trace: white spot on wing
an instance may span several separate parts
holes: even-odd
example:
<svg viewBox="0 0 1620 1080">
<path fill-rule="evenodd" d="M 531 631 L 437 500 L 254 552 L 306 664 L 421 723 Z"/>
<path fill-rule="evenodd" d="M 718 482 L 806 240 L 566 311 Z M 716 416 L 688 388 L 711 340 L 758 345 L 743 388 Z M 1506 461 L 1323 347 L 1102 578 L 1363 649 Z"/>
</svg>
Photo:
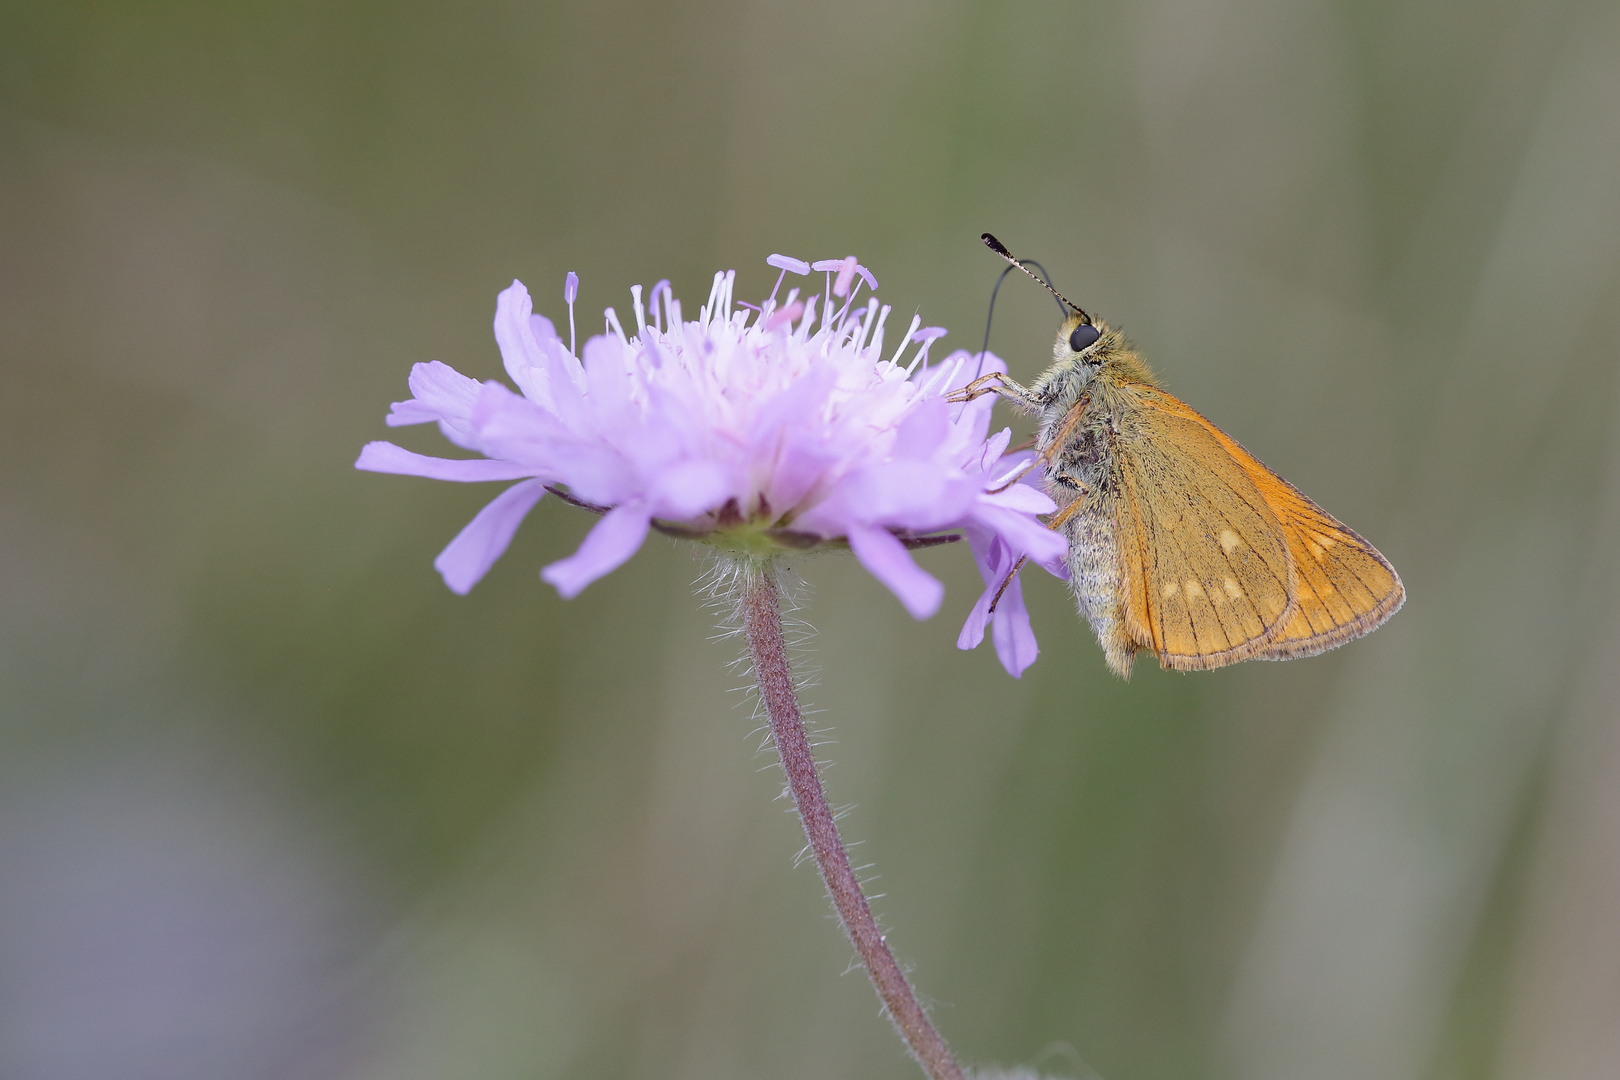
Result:
<svg viewBox="0 0 1620 1080">
<path fill-rule="evenodd" d="M 1228 597 L 1232 599 L 1238 599 L 1243 595 L 1242 590 L 1232 577 L 1226 577 L 1223 584 L 1223 590 Z"/>
<path fill-rule="evenodd" d="M 1179 591 L 1179 585 L 1175 582 L 1171 581 L 1164 584 L 1162 591 L 1165 600 L 1176 596 Z"/>
<path fill-rule="evenodd" d="M 1203 595 L 1203 588 L 1196 580 L 1188 579 L 1184 585 L 1185 592 L 1189 598 L 1195 598 Z"/>
<path fill-rule="evenodd" d="M 1236 533 L 1230 529 L 1223 529 L 1219 536 L 1219 541 L 1223 549 L 1229 553 L 1238 547 L 1241 542 Z"/>
</svg>

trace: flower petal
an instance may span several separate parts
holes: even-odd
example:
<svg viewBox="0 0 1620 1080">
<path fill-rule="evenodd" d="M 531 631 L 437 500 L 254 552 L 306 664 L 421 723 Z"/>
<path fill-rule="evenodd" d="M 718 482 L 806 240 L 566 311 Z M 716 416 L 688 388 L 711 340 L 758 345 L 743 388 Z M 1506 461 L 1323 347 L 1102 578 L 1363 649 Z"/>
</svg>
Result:
<svg viewBox="0 0 1620 1080">
<path fill-rule="evenodd" d="M 413 395 L 413 402 L 397 403 L 394 407 L 396 415 L 403 411 L 414 417 L 418 410 L 402 408 L 413 404 L 432 413 L 431 419 L 450 421 L 464 427 L 468 420 L 479 391 L 478 381 L 462 374 L 440 361 L 413 364 L 408 383 Z M 413 419 L 399 419 L 391 415 L 388 420 L 391 427 L 420 421 Z"/>
<path fill-rule="evenodd" d="M 998 603 L 993 617 L 992 636 L 998 658 L 1007 672 L 1017 679 L 1038 658 L 1039 650 L 1022 594 L 1020 576 L 1015 575 Z"/>
<path fill-rule="evenodd" d="M 513 462 L 483 458 L 473 459 L 445 459 L 421 455 L 385 441 L 373 441 L 365 446 L 355 464 L 356 469 L 386 473 L 420 476 L 435 479 L 466 482 L 509 480 L 535 476 L 536 469 Z"/>
<path fill-rule="evenodd" d="M 544 369 L 545 356 L 534 336 L 533 328 L 529 320 L 532 313 L 532 302 L 525 286 L 515 279 L 511 285 L 498 295 L 496 312 L 493 324 L 494 332 L 507 372 L 522 389 L 530 369 Z"/>
<path fill-rule="evenodd" d="M 1044 566 L 1062 563 L 1069 550 L 1068 539 L 1063 534 L 1050 529 L 1032 517 L 996 506 L 980 503 L 972 512 L 969 518 L 1000 536 L 1015 555 L 1027 555 L 1034 561 Z"/>
<path fill-rule="evenodd" d="M 483 508 L 435 559 L 434 565 L 453 592 L 464 596 L 479 581 L 507 548 L 520 523 L 546 491 L 542 480 L 529 479 L 508 488 Z"/>
<path fill-rule="evenodd" d="M 999 492 L 986 491 L 979 497 L 982 504 L 994 505 L 1010 510 L 1030 514 L 1052 513 L 1057 509 L 1057 505 L 1049 496 L 1026 484 L 1014 483 Z"/>
<path fill-rule="evenodd" d="M 975 505 L 977 483 L 941 468 L 938 463 L 909 460 L 890 460 L 856 470 L 843 479 L 824 501 L 802 516 L 799 527 L 835 536 L 849 523 L 878 524 L 926 531 L 951 525 L 964 517 Z"/>
<path fill-rule="evenodd" d="M 425 403 L 414 399 L 392 403 L 390 412 L 385 418 L 385 425 L 390 426 L 405 426 L 440 421 L 441 417 L 438 411 Z"/>
<path fill-rule="evenodd" d="M 848 539 L 853 552 L 869 572 L 894 593 L 913 617 L 920 620 L 931 617 L 938 609 L 943 598 L 944 588 L 940 582 L 919 567 L 899 540 L 885 529 L 856 526 L 848 530 Z"/>
<path fill-rule="evenodd" d="M 914 405 L 898 427 L 892 452 L 895 457 L 926 460 L 934 458 L 947 435 L 950 406 L 943 398 L 931 398 Z"/>
<path fill-rule="evenodd" d="M 1002 593 L 992 616 L 989 609 L 1008 574 L 1015 564 L 1015 556 L 1003 538 L 982 525 L 970 525 L 966 530 L 985 588 L 965 622 L 957 642 L 958 649 L 969 650 L 981 644 L 987 623 L 993 626 L 993 639 L 998 658 L 1010 675 L 1018 677 L 1038 658 L 1039 650 L 1022 595 L 1020 577 L 1014 576 Z"/>
<path fill-rule="evenodd" d="M 688 520 L 710 510 L 718 510 L 732 493 L 725 471 L 715 462 L 696 460 L 679 463 L 662 471 L 651 484 L 649 496 L 658 515 Z"/>
<path fill-rule="evenodd" d="M 982 642 L 985 630 L 991 616 L 989 610 L 1000 575 L 998 568 L 1007 564 L 1006 543 L 991 529 L 977 523 L 970 523 L 965 529 L 971 552 L 986 587 L 970 612 L 959 635 L 957 648 L 966 651 L 976 648 Z"/>
<path fill-rule="evenodd" d="M 1012 430 L 1008 427 L 991 436 L 983 443 L 981 452 L 975 456 L 980 463 L 998 463 L 1003 456 L 1011 440 Z"/>
<path fill-rule="evenodd" d="M 957 649 L 967 652 L 978 647 L 982 642 L 985 630 L 991 618 L 989 607 L 994 598 L 994 588 L 987 587 L 975 603 L 961 629 L 957 643 Z"/>
<path fill-rule="evenodd" d="M 565 599 L 571 599 L 592 582 L 623 564 L 640 548 L 650 528 L 650 513 L 644 505 L 622 505 L 612 510 L 594 526 L 574 555 L 546 566 L 541 572 L 542 579 L 554 586 Z"/>
</svg>

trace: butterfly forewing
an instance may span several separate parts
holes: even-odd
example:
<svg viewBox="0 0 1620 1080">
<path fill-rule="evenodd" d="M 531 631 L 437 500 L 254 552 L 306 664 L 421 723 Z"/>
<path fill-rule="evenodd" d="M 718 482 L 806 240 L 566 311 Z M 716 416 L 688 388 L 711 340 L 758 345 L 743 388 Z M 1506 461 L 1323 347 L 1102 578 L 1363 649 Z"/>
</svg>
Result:
<svg viewBox="0 0 1620 1080">
<path fill-rule="evenodd" d="M 1206 420 L 1166 393 L 1140 386 L 1137 405 L 1121 415 L 1120 424 L 1137 428 L 1114 442 L 1119 491 L 1120 544 L 1126 630 L 1139 646 L 1153 650 L 1164 666 L 1181 670 L 1206 669 L 1261 655 L 1296 619 L 1294 563 L 1280 520 L 1244 465 L 1229 453 Z"/>
</svg>

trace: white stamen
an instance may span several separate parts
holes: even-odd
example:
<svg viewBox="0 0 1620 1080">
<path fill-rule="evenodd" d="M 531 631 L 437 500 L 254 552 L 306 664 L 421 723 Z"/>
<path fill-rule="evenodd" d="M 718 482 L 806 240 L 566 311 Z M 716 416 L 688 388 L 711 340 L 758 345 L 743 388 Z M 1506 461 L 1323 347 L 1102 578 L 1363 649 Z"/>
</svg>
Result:
<svg viewBox="0 0 1620 1080">
<path fill-rule="evenodd" d="M 920 364 L 926 364 L 927 356 L 932 342 L 947 335 L 946 329 L 941 327 L 929 327 L 915 332 L 912 336 L 921 342 L 921 347 L 906 370 L 908 375 Z"/>
<path fill-rule="evenodd" d="M 907 347 L 912 341 L 912 336 L 921 325 L 920 314 L 914 314 L 908 329 L 895 353 L 890 359 L 890 363 L 898 365 L 901 356 Z"/>
<path fill-rule="evenodd" d="M 818 302 L 823 298 L 819 295 L 811 295 L 805 303 L 805 312 L 796 331 L 796 336 L 800 342 L 808 340 L 811 329 L 815 324 L 818 312 Z"/>
<path fill-rule="evenodd" d="M 667 317 L 667 302 L 673 295 L 672 285 L 669 279 L 660 279 L 648 295 L 649 307 L 657 329 L 661 332 L 667 332 L 669 325 Z M 661 292 L 665 306 L 661 318 L 659 305 Z"/>
<path fill-rule="evenodd" d="M 858 351 L 865 351 L 868 334 L 875 327 L 878 302 L 875 297 L 871 297 L 868 301 L 864 317 L 861 321 L 858 335 L 854 340 L 854 348 Z"/>
<path fill-rule="evenodd" d="M 565 280 L 564 297 L 569 309 L 570 337 L 570 354 L 577 356 L 574 303 L 577 297 L 578 285 L 578 278 L 576 272 L 568 271 Z"/>
<path fill-rule="evenodd" d="M 891 310 L 891 305 L 883 305 L 879 314 L 869 347 L 874 354 L 881 358 L 884 337 L 886 320 Z"/>
<path fill-rule="evenodd" d="M 700 322 L 707 326 L 719 310 L 721 294 L 725 276 L 723 272 L 716 272 L 711 286 L 711 291 L 707 300 L 700 311 Z"/>
<path fill-rule="evenodd" d="M 609 307 L 604 311 L 606 326 L 606 331 L 616 334 L 622 343 L 628 348 L 629 342 L 613 307 Z"/>
</svg>

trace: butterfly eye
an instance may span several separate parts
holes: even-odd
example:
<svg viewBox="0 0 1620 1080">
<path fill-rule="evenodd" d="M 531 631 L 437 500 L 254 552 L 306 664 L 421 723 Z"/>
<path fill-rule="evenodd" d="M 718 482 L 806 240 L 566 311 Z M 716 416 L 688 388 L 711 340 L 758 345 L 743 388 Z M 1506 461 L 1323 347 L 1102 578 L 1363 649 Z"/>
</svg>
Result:
<svg viewBox="0 0 1620 1080">
<path fill-rule="evenodd" d="M 1080 324 L 1071 334 L 1069 340 L 1069 347 L 1075 352 L 1081 352 L 1097 342 L 1100 337 L 1100 331 L 1092 324 Z"/>
</svg>

